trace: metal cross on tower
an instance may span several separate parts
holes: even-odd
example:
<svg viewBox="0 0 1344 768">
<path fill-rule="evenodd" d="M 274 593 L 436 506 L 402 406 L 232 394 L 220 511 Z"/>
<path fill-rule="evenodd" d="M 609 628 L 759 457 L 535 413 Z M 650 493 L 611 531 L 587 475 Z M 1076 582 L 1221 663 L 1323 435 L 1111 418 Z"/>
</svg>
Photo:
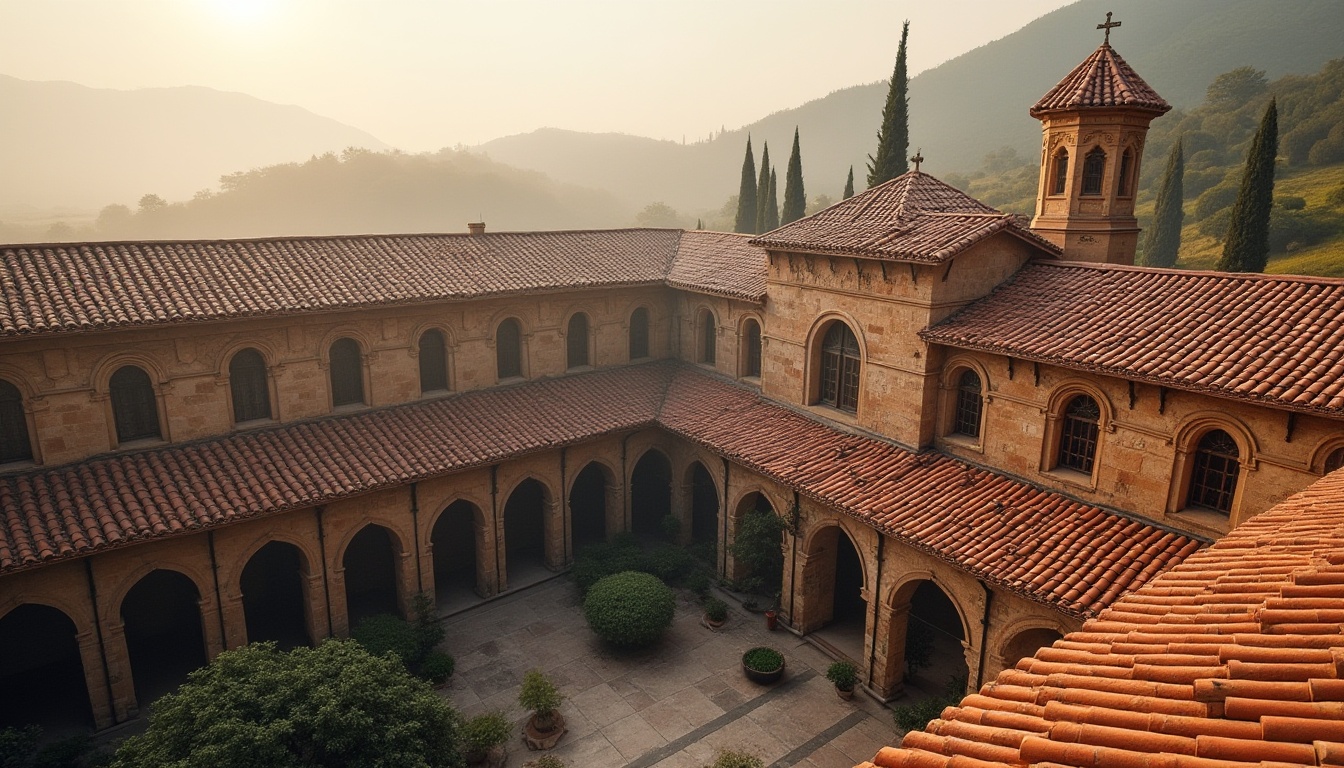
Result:
<svg viewBox="0 0 1344 768">
<path fill-rule="evenodd" d="M 922 156 L 922 149 L 918 149 L 915 155 L 909 159 L 914 165 L 914 170 L 916 173 L 920 172 L 920 164 L 925 160 Z"/>
<path fill-rule="evenodd" d="M 1105 29 L 1105 35 L 1104 44 L 1109 45 L 1109 34 L 1112 28 L 1121 26 L 1122 22 L 1116 21 L 1112 22 L 1112 12 L 1108 11 L 1106 14 L 1106 22 L 1102 24 L 1097 25 L 1097 29 Z"/>
</svg>

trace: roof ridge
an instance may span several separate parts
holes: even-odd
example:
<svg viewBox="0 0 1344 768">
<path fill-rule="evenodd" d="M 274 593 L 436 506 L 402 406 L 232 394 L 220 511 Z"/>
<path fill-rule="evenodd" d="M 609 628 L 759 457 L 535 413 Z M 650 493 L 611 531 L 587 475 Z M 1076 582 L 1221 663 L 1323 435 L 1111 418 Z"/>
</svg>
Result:
<svg viewBox="0 0 1344 768">
<path fill-rule="evenodd" d="M 609 228 L 592 227 L 586 228 L 547 230 L 510 230 L 490 231 L 474 234 L 467 232 L 417 232 L 274 235 L 247 237 L 225 237 L 205 238 L 56 241 L 8 243 L 0 242 L 0 250 L 74 248 L 89 246 L 150 246 L 235 243 L 340 241 L 371 239 L 456 238 L 476 238 L 506 235 L 550 235 L 631 232 L 692 232 L 709 230 L 690 230 L 672 227 L 623 227 Z M 719 234 L 739 234 L 723 232 Z"/>
<path fill-rule="evenodd" d="M 1183 277 L 1208 277 L 1230 280 L 1320 284 L 1327 285 L 1344 285 L 1344 277 L 1270 273 L 1230 272 L 1136 265 L 1075 261 L 1057 259 L 1049 261 L 1033 260 L 1028 265 L 1095 271 L 1138 272 L 1161 274 Z"/>
</svg>

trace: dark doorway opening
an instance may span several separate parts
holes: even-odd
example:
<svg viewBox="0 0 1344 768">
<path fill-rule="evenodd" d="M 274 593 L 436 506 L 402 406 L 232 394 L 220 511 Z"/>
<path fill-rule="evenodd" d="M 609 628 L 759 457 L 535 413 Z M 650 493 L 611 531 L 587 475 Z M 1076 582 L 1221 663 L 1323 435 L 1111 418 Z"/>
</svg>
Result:
<svg viewBox="0 0 1344 768">
<path fill-rule="evenodd" d="M 671 465 L 667 457 L 660 451 L 653 449 L 646 452 L 636 464 L 631 477 L 631 522 L 633 534 L 642 539 L 654 539 L 662 537 L 662 520 L 671 514 Z"/>
<path fill-rule="evenodd" d="M 362 619 L 379 614 L 401 615 L 398 596 L 396 560 L 397 549 L 390 533 L 385 527 L 370 524 L 358 532 L 347 547 L 342 560 L 344 572 L 348 621 L 352 630 Z"/>
<path fill-rule="evenodd" d="M 718 541 L 720 524 L 719 517 L 719 500 L 718 491 L 707 469 L 700 462 L 693 462 L 691 469 L 691 531 L 693 544 L 715 545 Z"/>
<path fill-rule="evenodd" d="M 569 504 L 573 552 L 578 553 L 591 544 L 600 543 L 606 540 L 606 503 L 608 487 L 606 469 L 594 461 L 588 464 L 574 480 L 570 491 Z"/>
<path fill-rule="evenodd" d="M 266 544 L 253 555 L 244 568 L 240 579 L 248 642 L 273 641 L 286 650 L 311 644 L 306 618 L 302 555 L 297 547 L 285 542 L 273 541 Z"/>
<path fill-rule="evenodd" d="M 959 686 L 959 693 L 964 693 L 969 671 L 965 657 L 965 633 L 959 611 L 949 596 L 934 582 L 926 580 L 918 583 L 911 598 L 905 645 L 907 672 L 915 684 L 931 692 L 951 691 Z"/>
<path fill-rule="evenodd" d="M 172 691 L 184 681 L 189 673 L 207 663 L 198 591 L 194 582 L 182 573 L 159 568 L 145 576 L 128 593 L 121 604 L 121 614 L 137 699 L 142 712 L 161 695 Z"/>
<path fill-rule="evenodd" d="M 0 618 L 0 693 L 0 728 L 38 725 L 48 733 L 77 732 L 91 728 L 94 724 L 74 622 L 63 612 L 53 607 L 24 603 Z"/>
<path fill-rule="evenodd" d="M 436 601 L 441 612 L 455 610 L 480 600 L 476 591 L 477 579 L 476 541 L 475 522 L 478 516 L 478 508 L 469 502 L 459 499 L 446 507 L 440 515 L 431 532 Z"/>
<path fill-rule="evenodd" d="M 536 479 L 526 479 L 509 496 L 504 509 L 506 568 L 506 583 L 511 590 L 533 583 L 549 576 L 545 556 L 546 531 L 545 520 L 549 499 L 548 490 Z"/>
</svg>

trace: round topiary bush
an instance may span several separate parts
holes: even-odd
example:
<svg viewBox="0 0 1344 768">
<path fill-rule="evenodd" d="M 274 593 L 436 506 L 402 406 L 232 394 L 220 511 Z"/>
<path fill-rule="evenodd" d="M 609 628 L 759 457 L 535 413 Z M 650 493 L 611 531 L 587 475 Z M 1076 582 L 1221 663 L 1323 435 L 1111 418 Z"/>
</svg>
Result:
<svg viewBox="0 0 1344 768">
<path fill-rule="evenodd" d="M 584 613 L 590 627 L 597 635 L 613 645 L 632 648 L 648 645 L 656 641 L 671 624 L 675 610 L 675 597 L 671 589 L 655 576 L 646 573 L 627 571 L 603 578 L 592 586 L 584 602 Z"/>
</svg>

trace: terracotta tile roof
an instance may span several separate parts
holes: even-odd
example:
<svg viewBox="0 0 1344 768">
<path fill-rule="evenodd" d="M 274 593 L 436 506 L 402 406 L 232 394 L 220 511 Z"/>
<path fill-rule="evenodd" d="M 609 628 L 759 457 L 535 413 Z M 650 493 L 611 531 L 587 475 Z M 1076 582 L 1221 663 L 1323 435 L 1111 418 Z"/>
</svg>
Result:
<svg viewBox="0 0 1344 768">
<path fill-rule="evenodd" d="M 1199 548 L 1199 542 L 1004 478 L 938 454 L 915 454 L 880 440 L 844 433 L 761 397 L 758 393 L 670 361 L 572 376 L 228 436 L 214 440 L 99 458 L 71 465 L 0 478 L 0 574 L 141 541 L 313 505 L 615 432 L 657 424 L 1004 588 L 1077 616 L 1090 615 Z"/>
<path fill-rule="evenodd" d="M 765 298 L 767 261 L 765 251 L 749 243 L 751 235 L 704 231 L 687 231 L 682 234 L 666 281 L 674 288 L 717 294 L 761 303 Z"/>
<path fill-rule="evenodd" d="M 925 731 L 907 734 L 900 749 L 885 748 L 873 761 L 877 766 L 1040 765 L 1079 766 L 1233 768 L 1273 764 L 1344 765 L 1344 472 L 1337 472 L 1234 530 L 1230 535 L 1123 598 L 1075 632 L 1022 662 L 930 723 Z"/>
<path fill-rule="evenodd" d="M 112 243 L 0 246 L 0 337 L 273 315 L 521 293 L 558 288 L 663 284 L 677 261 L 680 287 L 759 299 L 755 285 L 764 281 L 764 263 L 753 265 L 743 245 L 727 238 L 718 244 L 696 233 L 687 248 L 679 247 L 682 231 L 644 229 L 560 232 L 281 238 L 254 240 Z M 729 252 L 717 257 L 712 249 L 721 243 Z M 697 268 L 713 263 L 718 270 Z"/>
<path fill-rule="evenodd" d="M 851 515 L 905 543 L 954 564 L 991 583 L 1076 616 L 1091 615 L 1122 594 L 1183 559 L 1202 545 L 1193 539 L 1078 502 L 935 453 L 916 453 L 880 440 L 842 432 L 746 390 L 688 371 L 674 377 L 658 419 L 660 425 L 827 505 Z"/>
<path fill-rule="evenodd" d="M 1033 118 L 1049 111 L 1096 107 L 1137 107 L 1161 114 L 1170 110 L 1171 106 L 1161 97 L 1107 44 L 1103 44 L 1040 99 L 1029 111 Z"/>
<path fill-rule="evenodd" d="M 1041 262 L 1030 264 L 988 296 L 921 334 L 928 342 L 981 350 L 1160 385 L 1338 417 L 1344 414 L 1344 280 L 1314 277 L 1252 275 L 1085 264 Z"/>
<path fill-rule="evenodd" d="M 1013 215 L 1000 213 L 926 173 L 911 171 L 816 213 L 757 237 L 752 243 L 769 249 L 869 257 L 902 261 L 940 263 L 997 232 L 1006 231 L 1029 242 L 1049 254 L 1060 254 L 1059 249 L 1024 228 Z"/>
</svg>

